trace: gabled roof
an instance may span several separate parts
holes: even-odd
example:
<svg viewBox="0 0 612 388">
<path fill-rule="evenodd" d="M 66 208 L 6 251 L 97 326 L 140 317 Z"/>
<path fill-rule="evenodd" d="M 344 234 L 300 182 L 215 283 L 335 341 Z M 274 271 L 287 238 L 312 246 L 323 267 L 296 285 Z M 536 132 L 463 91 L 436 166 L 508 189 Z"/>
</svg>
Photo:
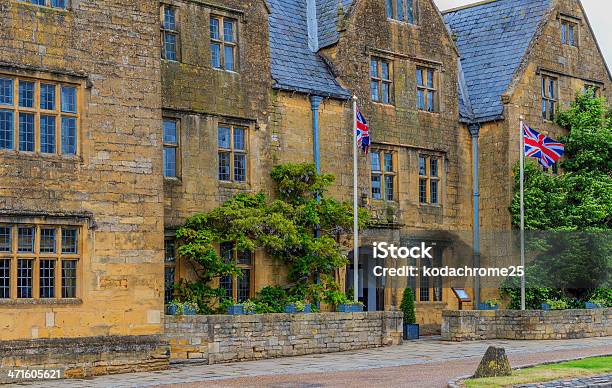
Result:
<svg viewBox="0 0 612 388">
<path fill-rule="evenodd" d="M 309 48 L 308 39 L 307 12 L 306 0 L 269 0 L 271 11 L 269 18 L 270 52 L 272 77 L 275 82 L 274 87 L 279 89 L 342 99 L 349 99 L 351 94 L 337 83 L 330 69 L 320 56 Z"/>
<path fill-rule="evenodd" d="M 340 5 L 342 5 L 344 14 L 347 13 L 354 0 L 316 0 L 317 7 L 318 29 L 319 47 L 323 48 L 331 45 L 337 43 L 339 36 L 337 29 L 338 17 L 338 10 Z"/>
<path fill-rule="evenodd" d="M 460 113 L 464 116 L 469 113 L 470 105 L 473 117 L 462 117 L 467 120 L 481 122 L 500 119 L 503 113 L 501 97 L 508 88 L 539 26 L 551 5 L 551 0 L 493 0 L 478 3 L 444 12 L 444 18 L 456 39 L 456 43 L 461 56 L 461 64 L 466 89 L 460 93 L 460 97 L 468 98 L 468 101 L 460 101 Z"/>
</svg>

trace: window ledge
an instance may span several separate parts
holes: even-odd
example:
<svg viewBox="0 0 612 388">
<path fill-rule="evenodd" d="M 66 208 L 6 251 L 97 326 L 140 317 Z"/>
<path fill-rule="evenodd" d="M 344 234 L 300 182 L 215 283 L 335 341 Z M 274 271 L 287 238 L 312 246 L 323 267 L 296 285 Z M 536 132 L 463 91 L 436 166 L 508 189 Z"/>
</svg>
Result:
<svg viewBox="0 0 612 388">
<path fill-rule="evenodd" d="M 419 26 L 418 24 L 413 22 L 414 23 L 407 22 L 409 21 L 395 19 L 393 18 L 387 17 L 387 21 L 402 25 L 406 25 L 412 27 L 418 28 Z"/>
<path fill-rule="evenodd" d="M 33 4 L 20 1 L 15 1 L 15 4 L 22 7 L 32 9 L 30 10 L 43 11 L 54 11 L 68 14 L 70 10 L 68 8 L 50 7 L 51 6 Z"/>
<path fill-rule="evenodd" d="M 396 108 L 396 106 L 394 104 L 381 102 L 372 100 L 372 104 L 373 103 L 376 105 L 386 108 Z"/>
<path fill-rule="evenodd" d="M 416 307 L 421 306 L 425 306 L 442 307 L 447 306 L 448 303 L 443 301 L 428 301 L 420 302 L 422 301 L 416 302 L 415 300 L 415 303 Z"/>
<path fill-rule="evenodd" d="M 440 115 L 440 112 L 438 111 L 430 112 L 426 110 L 422 110 L 417 108 L 418 112 L 421 113 L 431 115 Z"/>
<path fill-rule="evenodd" d="M 63 161 L 77 163 L 82 163 L 82 158 L 78 155 L 70 155 L 50 154 L 38 152 L 22 151 L 13 150 L 7 149 L 0 149 L 0 157 L 9 157 L 21 159 L 26 159 L 34 161 Z"/>
<path fill-rule="evenodd" d="M 84 302 L 79 298 L 67 298 L 65 299 L 0 299 L 0 306 L 20 306 L 25 305 L 29 306 L 40 305 L 80 305 Z"/>
<path fill-rule="evenodd" d="M 419 207 L 430 209 L 441 209 L 442 207 L 442 205 L 438 204 L 422 203 L 419 203 Z"/>
<path fill-rule="evenodd" d="M 249 183 L 245 182 L 222 181 L 218 181 L 219 187 L 222 188 L 237 189 L 246 190 L 250 189 L 250 187 Z"/>
<path fill-rule="evenodd" d="M 240 73 L 236 71 L 223 69 L 224 68 L 220 68 L 212 67 L 211 65 L 211 67 L 213 70 L 225 73 L 229 73 L 235 75 L 240 75 Z"/>
<path fill-rule="evenodd" d="M 168 177 L 164 176 L 164 184 L 173 185 L 181 185 L 182 183 L 182 182 L 181 178 L 177 177 Z"/>
</svg>

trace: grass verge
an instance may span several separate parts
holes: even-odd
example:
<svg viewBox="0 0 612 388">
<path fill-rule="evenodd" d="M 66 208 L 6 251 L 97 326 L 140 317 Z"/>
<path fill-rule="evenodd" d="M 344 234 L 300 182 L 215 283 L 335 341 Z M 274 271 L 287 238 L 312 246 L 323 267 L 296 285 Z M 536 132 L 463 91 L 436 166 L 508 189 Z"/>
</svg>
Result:
<svg viewBox="0 0 612 388">
<path fill-rule="evenodd" d="M 593 357 L 554 364 L 543 365 L 519 370 L 513 370 L 512 376 L 474 379 L 468 379 L 464 381 L 466 387 L 471 388 L 494 388 L 505 387 L 520 384 L 525 384 L 583 377 L 588 376 L 593 376 L 612 373 L 612 356 L 606 356 L 604 357 Z"/>
</svg>

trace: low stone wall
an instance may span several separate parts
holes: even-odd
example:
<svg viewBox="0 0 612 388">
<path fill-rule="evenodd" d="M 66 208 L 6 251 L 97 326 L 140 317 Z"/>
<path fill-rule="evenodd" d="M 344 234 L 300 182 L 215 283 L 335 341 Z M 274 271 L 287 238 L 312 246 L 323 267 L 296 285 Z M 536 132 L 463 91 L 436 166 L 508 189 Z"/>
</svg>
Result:
<svg viewBox="0 0 612 388">
<path fill-rule="evenodd" d="M 58 368 L 63 369 L 66 378 L 88 377 L 97 375 L 146 371 L 165 369 L 169 366 L 169 348 L 159 335 L 149 335 L 147 336 L 110 336 L 71 338 L 23 340 L 0 341 L 0 368 L 25 367 L 30 369 L 43 368 Z"/>
<path fill-rule="evenodd" d="M 171 348 L 171 360 L 195 359 L 209 364 L 280 357 L 343 351 L 400 344 L 402 340 L 402 316 L 400 312 L 367 312 L 361 313 L 268 314 L 231 316 L 227 315 L 197 316 L 165 316 L 165 337 Z"/>
<path fill-rule="evenodd" d="M 522 339 L 531 340 L 584 338 L 591 337 L 612 336 L 612 308 L 605 309 L 573 310 L 555 310 L 551 311 L 533 310 L 522 311 L 512 310 L 482 311 L 473 310 L 467 311 L 443 311 L 442 339 L 450 341 L 461 341 L 495 339 Z"/>
</svg>

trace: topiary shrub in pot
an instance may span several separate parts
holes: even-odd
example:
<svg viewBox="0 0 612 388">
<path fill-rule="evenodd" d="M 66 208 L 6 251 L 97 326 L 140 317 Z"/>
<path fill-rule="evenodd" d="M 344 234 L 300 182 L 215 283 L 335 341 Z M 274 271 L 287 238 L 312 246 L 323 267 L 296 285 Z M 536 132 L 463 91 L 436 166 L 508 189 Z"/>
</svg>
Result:
<svg viewBox="0 0 612 388">
<path fill-rule="evenodd" d="M 416 322 L 416 315 L 414 299 L 414 295 L 413 291 L 409 288 L 404 290 L 402 301 L 400 305 L 400 309 L 403 314 L 403 338 L 406 340 L 414 340 L 419 338 L 419 326 Z"/>
</svg>

